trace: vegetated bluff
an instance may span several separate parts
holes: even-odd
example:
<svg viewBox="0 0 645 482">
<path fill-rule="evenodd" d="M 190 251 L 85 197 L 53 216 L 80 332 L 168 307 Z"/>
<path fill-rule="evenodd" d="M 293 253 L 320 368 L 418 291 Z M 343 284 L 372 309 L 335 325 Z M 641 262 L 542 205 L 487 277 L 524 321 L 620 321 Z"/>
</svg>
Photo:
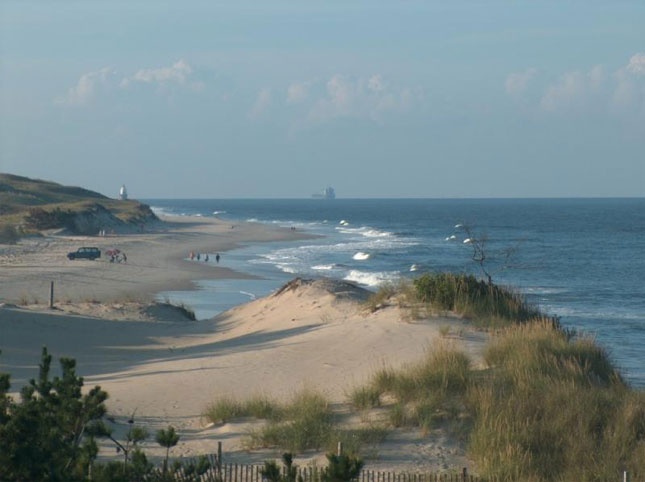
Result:
<svg viewBox="0 0 645 482">
<path fill-rule="evenodd" d="M 64 229 L 71 234 L 94 235 L 101 230 L 120 232 L 137 231 L 142 226 L 159 220 L 148 205 L 132 200 L 117 200 L 80 187 L 64 186 L 53 182 L 0 173 L 0 227 L 12 226 L 23 235 L 48 229 Z"/>
</svg>

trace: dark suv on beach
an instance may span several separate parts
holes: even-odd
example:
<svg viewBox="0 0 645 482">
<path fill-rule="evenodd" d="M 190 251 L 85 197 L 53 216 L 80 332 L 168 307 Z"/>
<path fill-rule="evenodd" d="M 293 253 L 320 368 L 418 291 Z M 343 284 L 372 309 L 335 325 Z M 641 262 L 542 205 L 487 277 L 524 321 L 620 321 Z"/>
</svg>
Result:
<svg viewBox="0 0 645 482">
<path fill-rule="evenodd" d="M 69 260 L 82 259 L 87 259 L 94 260 L 101 257 L 101 252 L 98 248 L 94 247 L 81 247 L 76 251 L 68 253 L 67 256 Z"/>
</svg>

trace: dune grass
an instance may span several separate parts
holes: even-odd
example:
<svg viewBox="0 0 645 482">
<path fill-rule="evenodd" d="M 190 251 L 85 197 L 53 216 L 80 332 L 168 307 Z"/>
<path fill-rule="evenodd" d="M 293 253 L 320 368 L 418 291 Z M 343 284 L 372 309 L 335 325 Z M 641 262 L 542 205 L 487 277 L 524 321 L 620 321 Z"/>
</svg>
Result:
<svg viewBox="0 0 645 482">
<path fill-rule="evenodd" d="M 255 396 L 243 401 L 226 396 L 210 405 L 203 416 L 213 423 L 223 423 L 242 418 L 251 417 L 266 420 L 265 424 L 248 432 L 244 445 L 249 449 L 276 447 L 296 453 L 311 449 L 335 452 L 338 442 L 342 443 L 346 454 L 358 456 L 366 445 L 372 445 L 381 441 L 386 433 L 385 426 L 374 424 L 353 428 L 341 427 L 329 402 L 321 393 L 311 390 L 305 389 L 297 393 L 286 403 L 273 402 L 263 395 Z"/>
<path fill-rule="evenodd" d="M 204 418 L 213 423 L 226 423 L 232 420 L 247 417 L 252 417 L 260 419 L 279 420 L 282 415 L 282 407 L 277 403 L 272 401 L 267 397 L 263 395 L 255 395 L 246 400 L 240 400 L 233 397 L 223 397 L 215 401 L 207 407 L 203 414 Z"/>
<path fill-rule="evenodd" d="M 296 452 L 308 449 L 332 450 L 339 440 L 352 449 L 381 441 L 392 427 L 410 427 L 429 433 L 436 429 L 449 433 L 466 444 L 468 457 L 475 462 L 475 470 L 481 477 L 502 481 L 560 482 L 565 481 L 596 482 L 619 479 L 624 470 L 630 473 L 630 480 L 645 479 L 645 393 L 632 390 L 625 382 L 606 351 L 593 341 L 563 329 L 557 319 L 545 316 L 525 303 L 520 296 L 501 288 L 457 276 L 437 283 L 438 288 L 427 288 L 434 282 L 417 285 L 417 297 L 445 310 L 479 313 L 480 324 L 498 327 L 484 355 L 486 369 L 474 368 L 469 358 L 446 339 L 442 337 L 421 362 L 396 370 L 386 366 L 378 370 L 364 386 L 355 387 L 348 395 L 348 404 L 360 413 L 375 409 L 386 412 L 388 427 L 378 424 L 352 431 L 339 428 L 328 402 L 318 394 L 310 392 L 299 394 L 290 403 L 274 406 L 277 416 L 269 417 L 266 425 L 250 434 L 249 448 L 275 446 Z"/>
<path fill-rule="evenodd" d="M 528 304 L 521 294 L 510 289 L 478 280 L 472 275 L 444 273 L 425 274 L 413 281 L 418 300 L 429 305 L 437 310 L 450 311 L 466 317 L 477 326 L 484 327 L 494 327 L 507 326 L 514 323 L 522 323 L 537 318 L 546 317 L 537 308 Z M 557 324 L 557 319 L 553 318 L 553 322 Z"/>
<path fill-rule="evenodd" d="M 349 397 L 352 406 L 363 409 L 379 406 L 375 403 L 387 398 L 392 401 L 387 407 L 389 423 L 395 427 L 417 427 L 426 432 L 446 422 L 461 432 L 463 421 L 468 419 L 464 406 L 463 397 L 469 386 L 471 375 L 471 362 L 466 355 L 447 342 L 442 342 L 427 354 L 426 358 L 419 363 L 408 366 L 400 370 L 385 368 L 378 370 L 366 386 L 354 388 Z"/>
<path fill-rule="evenodd" d="M 333 415 L 329 402 L 320 393 L 306 389 L 295 394 L 290 401 L 277 407 L 275 413 L 280 415 L 269 419 L 267 424 L 262 427 L 251 432 L 247 441 L 249 448 L 255 448 L 277 446 L 293 452 L 299 452 L 309 449 L 320 449 L 325 447 L 333 430 Z"/>
<path fill-rule="evenodd" d="M 547 481 L 564 480 L 597 481 L 615 479 L 624 469 L 639 477 L 645 476 L 645 395 L 629 389 L 605 352 L 591 340 L 574 338 L 546 322 L 538 322 L 510 329 L 498 338 L 487 350 L 486 358 L 491 368 L 489 376 L 470 389 L 468 398 L 475 420 L 471 436 L 470 454 L 484 474 L 503 480 L 526 480 Z"/>
<path fill-rule="evenodd" d="M 549 318 L 541 318 L 508 327 L 498 334 L 484 353 L 488 369 L 474 370 L 466 356 L 443 340 L 421 363 L 396 370 L 385 368 L 377 371 L 366 386 L 355 388 L 349 397 L 353 406 L 361 410 L 377 406 L 376 401 L 386 408 L 390 426 L 417 428 L 426 434 L 439 427 L 467 441 L 467 456 L 473 460 L 480 475 L 502 481 L 526 480 L 540 482 L 577 480 L 584 482 L 614 480 L 626 469 L 635 481 L 645 476 L 645 393 L 632 390 L 625 383 L 606 352 L 591 339 L 576 336 L 560 328 Z"/>
</svg>

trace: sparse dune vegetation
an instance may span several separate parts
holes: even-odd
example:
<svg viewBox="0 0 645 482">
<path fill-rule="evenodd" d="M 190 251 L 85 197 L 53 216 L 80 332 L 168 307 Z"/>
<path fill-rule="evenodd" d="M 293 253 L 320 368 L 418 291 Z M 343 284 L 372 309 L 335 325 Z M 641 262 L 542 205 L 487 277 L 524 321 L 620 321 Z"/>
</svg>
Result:
<svg viewBox="0 0 645 482">
<path fill-rule="evenodd" d="M 436 341 L 423 360 L 398 369 L 385 366 L 375 371 L 368 383 L 354 387 L 347 395 L 347 406 L 351 412 L 360 414 L 364 426 L 353 431 L 352 454 L 371 454 L 364 445 L 378 443 L 396 428 L 420 430 L 427 435 L 439 431 L 463 443 L 476 472 L 486 479 L 506 481 L 601 481 L 615 478 L 627 470 L 635 481 L 645 475 L 645 395 L 628 387 L 604 349 L 592 340 L 563 329 L 556 318 L 549 317 L 527 304 L 518 293 L 462 275 L 425 275 L 414 282 L 414 297 L 408 288 L 394 289 L 390 284 L 365 303 L 370 312 L 392 304 L 408 307 L 414 305 L 425 311 L 441 310 L 464 316 L 473 316 L 477 325 L 494 327 L 495 331 L 484 355 L 484 366 L 476 366 L 468 354 L 445 336 Z M 275 407 L 266 418 L 267 424 L 250 433 L 248 448 L 277 446 L 292 451 L 321 448 L 340 437 L 338 407 L 334 413 L 320 394 L 306 392 L 295 396 L 290 404 Z M 232 414 L 231 401 L 223 400 L 221 410 Z M 239 416 L 255 416 L 247 409 L 237 412 Z M 213 415 L 210 420 L 225 419 L 219 415 Z M 356 437 L 362 429 L 364 437 Z M 247 405 L 237 401 L 234 406 Z"/>
</svg>

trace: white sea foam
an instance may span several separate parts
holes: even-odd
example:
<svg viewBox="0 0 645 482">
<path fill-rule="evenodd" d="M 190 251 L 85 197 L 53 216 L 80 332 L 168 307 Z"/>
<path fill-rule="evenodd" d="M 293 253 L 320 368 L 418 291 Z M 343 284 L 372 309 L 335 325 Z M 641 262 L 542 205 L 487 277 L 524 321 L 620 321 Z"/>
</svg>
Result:
<svg viewBox="0 0 645 482">
<path fill-rule="evenodd" d="M 215 216 L 222 215 L 220 214 L 225 214 L 228 212 L 226 211 L 220 211 L 216 210 L 215 212 L 214 210 L 212 214 Z"/>
<path fill-rule="evenodd" d="M 530 287 L 523 289 L 525 293 L 533 295 L 542 295 L 561 294 L 566 293 L 570 290 L 564 288 L 542 287 Z"/>
<path fill-rule="evenodd" d="M 151 209 L 155 215 L 160 216 L 189 216 L 193 214 L 187 213 L 176 213 L 161 207 L 156 207 L 152 206 Z"/>
<path fill-rule="evenodd" d="M 419 268 L 417 264 L 412 264 L 410 267 L 409 271 L 413 272 L 418 270 Z"/>
<path fill-rule="evenodd" d="M 370 253 L 358 252 L 354 254 L 352 258 L 355 260 L 366 260 L 370 258 Z"/>
<path fill-rule="evenodd" d="M 464 240 L 463 243 L 464 244 L 468 244 L 472 243 L 472 240 L 469 238 L 468 238 Z"/>
<path fill-rule="evenodd" d="M 362 236 L 370 238 L 389 237 L 395 235 L 391 232 L 385 231 L 381 231 L 373 228 L 367 227 L 352 228 L 344 227 L 337 227 L 336 229 L 339 233 L 353 235 Z"/>
<path fill-rule="evenodd" d="M 255 294 L 248 292 L 240 290 L 240 294 L 244 295 L 249 297 L 250 300 L 254 300 L 258 297 Z"/>
<path fill-rule="evenodd" d="M 316 265 L 311 267 L 312 270 L 317 270 L 328 271 L 333 269 L 334 267 L 334 265 Z"/>
<path fill-rule="evenodd" d="M 282 271 L 286 273 L 295 274 L 296 274 L 300 271 L 297 268 L 292 265 L 282 264 L 278 264 L 277 267 Z"/>
<path fill-rule="evenodd" d="M 456 235 L 453 235 L 446 237 L 445 240 L 448 241 L 456 240 Z"/>
<path fill-rule="evenodd" d="M 356 270 L 351 270 L 344 278 L 345 280 L 354 282 L 371 287 L 376 287 L 383 283 L 395 280 L 399 278 L 399 274 L 395 272 L 376 272 L 372 273 Z"/>
</svg>

